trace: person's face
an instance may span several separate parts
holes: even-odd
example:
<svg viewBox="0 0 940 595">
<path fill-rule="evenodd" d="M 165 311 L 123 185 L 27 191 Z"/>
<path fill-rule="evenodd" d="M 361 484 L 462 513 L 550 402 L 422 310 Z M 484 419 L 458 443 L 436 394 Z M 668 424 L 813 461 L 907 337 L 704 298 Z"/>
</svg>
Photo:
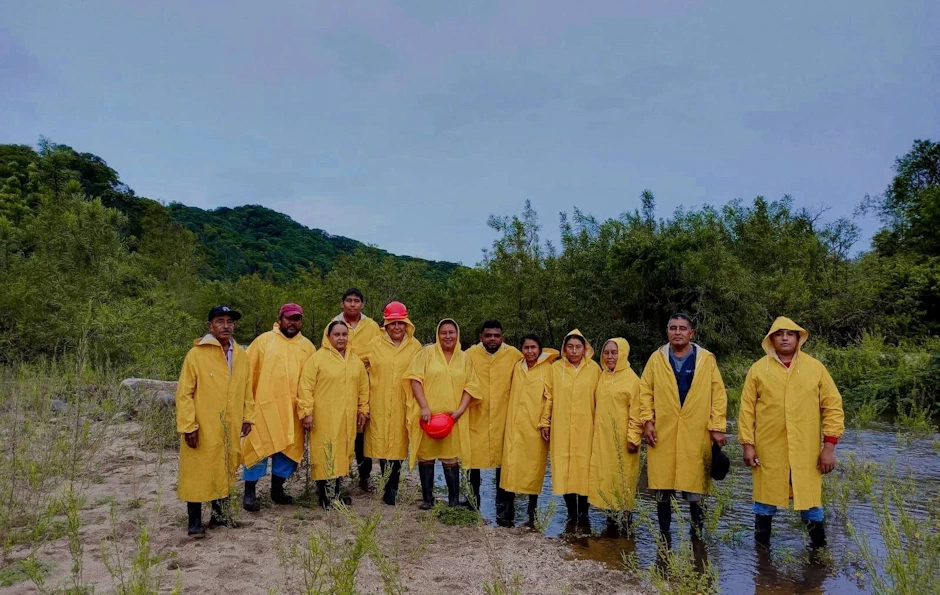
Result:
<svg viewBox="0 0 940 595">
<path fill-rule="evenodd" d="M 389 336 L 394 341 L 399 341 L 403 339 L 406 333 L 407 326 L 404 321 L 392 321 L 386 323 L 385 326 Z"/>
<path fill-rule="evenodd" d="M 348 342 L 348 329 L 345 325 L 337 324 L 333 328 L 328 337 L 330 343 L 336 350 L 341 352 L 345 350 Z"/>
<path fill-rule="evenodd" d="M 344 313 L 348 319 L 355 319 L 360 316 L 364 303 L 358 296 L 352 295 L 345 298 L 342 303 Z"/>
<path fill-rule="evenodd" d="M 579 339 L 571 338 L 565 343 L 564 347 L 565 357 L 571 364 L 576 365 L 583 359 L 585 348 L 584 343 L 583 345 Z"/>
<path fill-rule="evenodd" d="M 453 324 L 447 323 L 440 326 L 438 330 L 438 339 L 443 349 L 447 351 L 451 351 L 454 350 L 457 343 L 457 329 Z"/>
<path fill-rule="evenodd" d="M 683 350 L 689 345 L 695 333 L 690 324 L 687 320 L 680 318 L 669 320 L 667 327 L 667 335 L 670 345 L 676 350 Z"/>
<path fill-rule="evenodd" d="M 235 320 L 229 315 L 217 316 L 207 323 L 208 330 L 216 339 L 223 343 L 229 341 L 233 335 L 235 327 Z"/>
<path fill-rule="evenodd" d="M 488 352 L 494 353 L 499 349 L 503 342 L 503 334 L 501 329 L 489 328 L 484 330 L 480 337 L 481 341 Z"/>
<path fill-rule="evenodd" d="M 619 349 L 617 344 L 612 341 L 608 341 L 605 345 L 602 351 L 602 358 L 608 370 L 613 371 L 615 370 L 619 356 Z"/>
<path fill-rule="evenodd" d="M 775 350 L 779 355 L 788 356 L 793 355 L 796 351 L 799 344 L 799 332 L 787 329 L 781 329 L 771 335 L 771 340 Z"/>
<path fill-rule="evenodd" d="M 287 316 L 288 317 L 282 316 L 278 319 L 280 331 L 288 338 L 292 338 L 301 332 L 303 319 L 303 315 L 298 314 Z"/>
<path fill-rule="evenodd" d="M 530 366 L 534 365 L 538 360 L 538 359 L 541 354 L 541 350 L 538 344 L 534 340 L 528 339 L 523 342 L 522 348 L 522 352 L 527 363 Z"/>
</svg>

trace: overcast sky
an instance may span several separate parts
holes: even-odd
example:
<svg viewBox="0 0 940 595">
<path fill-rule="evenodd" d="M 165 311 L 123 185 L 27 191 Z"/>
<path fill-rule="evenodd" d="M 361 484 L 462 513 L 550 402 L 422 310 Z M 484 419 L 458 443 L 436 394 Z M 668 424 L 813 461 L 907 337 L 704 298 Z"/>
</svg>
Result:
<svg viewBox="0 0 940 595">
<path fill-rule="evenodd" d="M 299 222 L 405 254 L 474 264 L 494 238 L 486 216 L 518 213 L 528 198 L 540 213 L 546 238 L 557 238 L 558 213 L 576 206 L 603 219 L 637 207 L 644 187 L 656 193 L 661 217 L 680 205 L 723 204 L 731 199 L 792 194 L 799 207 L 831 207 L 827 217 L 849 216 L 866 193 L 880 193 L 889 182 L 894 158 L 905 153 L 915 138 L 940 138 L 940 3 L 935 0 L 734 1 L 474 2 L 248 2 L 218 1 L 102 2 L 0 0 L 0 143 L 36 143 L 40 135 L 103 157 L 139 195 L 206 208 L 258 203 L 286 213 Z M 868 238 L 878 223 L 868 219 L 859 221 Z"/>
</svg>

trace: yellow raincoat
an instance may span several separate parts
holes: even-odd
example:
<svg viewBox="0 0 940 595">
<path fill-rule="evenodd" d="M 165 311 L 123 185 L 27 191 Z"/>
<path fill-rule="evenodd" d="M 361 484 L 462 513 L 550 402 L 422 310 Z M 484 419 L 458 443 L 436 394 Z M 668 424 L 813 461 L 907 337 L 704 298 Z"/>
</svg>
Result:
<svg viewBox="0 0 940 595">
<path fill-rule="evenodd" d="M 640 460 L 639 453 L 627 453 L 627 444 L 641 445 L 641 425 L 639 419 L 639 378 L 630 367 L 628 359 L 630 345 L 624 338 L 614 338 L 607 342 L 613 341 L 618 346 L 618 361 L 612 373 L 602 361 L 602 370 L 595 394 L 595 412 L 593 446 L 591 459 L 589 503 L 601 509 L 628 511 L 633 509 Z"/>
<path fill-rule="evenodd" d="M 456 423 L 455 427 L 446 438 L 439 440 L 428 438 L 420 426 L 420 406 L 414 397 L 410 380 L 418 380 L 422 384 L 425 397 L 432 414 L 449 413 L 457 409 L 462 399 L 463 392 L 467 392 L 475 399 L 480 399 L 481 389 L 470 358 L 460 347 L 458 325 L 458 337 L 456 346 L 449 364 L 438 341 L 421 349 L 414 357 L 404 376 L 403 384 L 408 400 L 408 428 L 410 443 L 409 463 L 412 469 L 417 461 L 427 461 L 441 459 L 467 459 L 470 436 L 466 413 Z M 457 323 L 445 318 L 438 326 L 446 322 Z"/>
<path fill-rule="evenodd" d="M 312 414 L 314 425 L 309 437 L 309 450 L 312 480 L 331 479 L 348 475 L 354 452 L 358 412 L 369 414 L 369 381 L 365 367 L 361 360 L 347 349 L 344 358 L 328 341 L 325 347 L 317 351 L 304 365 L 298 404 L 298 417 L 302 418 Z"/>
<path fill-rule="evenodd" d="M 778 316 L 763 341 L 762 346 L 767 355 L 751 366 L 743 387 L 738 425 L 739 443 L 754 445 L 760 465 L 752 469 L 754 502 L 787 508 L 792 493 L 793 507 L 797 510 L 805 510 L 821 505 L 822 473 L 816 468 L 823 436 L 838 438 L 844 433 L 844 418 L 841 395 L 823 363 L 801 351 L 809 333 L 790 319 Z M 799 347 L 789 369 L 777 358 L 770 336 L 782 328 L 799 332 Z"/>
<path fill-rule="evenodd" d="M 576 370 L 564 356 L 552 364 L 552 411 L 550 440 L 551 468 L 553 494 L 560 495 L 573 493 L 588 497 L 590 485 L 590 463 L 592 448 L 595 401 L 595 393 L 601 370 L 597 363 L 593 361 L 594 349 L 586 341 L 584 357 Z M 584 336 L 579 330 L 575 329 L 565 336 Z"/>
<path fill-rule="evenodd" d="M 355 328 L 346 323 L 349 331 L 347 349 L 362 359 L 371 341 L 382 334 L 382 331 L 377 323 L 372 319 L 361 313 L 361 317 Z M 321 343 L 322 349 L 330 345 L 328 338 L 327 330 L 329 327 L 329 323 L 324 328 Z M 339 321 L 346 322 L 341 312 L 329 322 Z"/>
<path fill-rule="evenodd" d="M 201 339 L 197 339 L 184 360 L 175 397 L 177 413 L 177 431 L 180 435 L 180 460 L 177 492 L 180 500 L 187 502 L 206 502 L 228 496 L 235 482 L 235 476 L 241 457 L 241 427 L 243 422 L 254 423 L 254 405 L 248 356 L 242 348 L 233 342 L 232 368 L 230 372 L 226 356 L 218 340 L 209 334 Z M 198 429 L 198 443 L 195 449 L 187 446 L 183 435 Z"/>
<path fill-rule="evenodd" d="M 481 387 L 480 400 L 473 403 L 467 411 L 470 435 L 469 460 L 464 462 L 465 468 L 478 469 L 501 467 L 504 436 L 513 369 L 522 358 L 521 352 L 511 345 L 503 343 L 495 354 L 490 354 L 481 343 L 474 345 L 467 350 Z"/>
<path fill-rule="evenodd" d="M 387 460 L 403 460 L 408 457 L 407 398 L 402 379 L 414 356 L 422 349 L 422 345 L 414 336 L 415 327 L 410 320 L 404 319 L 407 326 L 406 335 L 397 348 L 385 332 L 372 340 L 362 359 L 369 369 L 370 387 L 370 418 L 364 429 L 364 452 L 366 457 Z"/>
<path fill-rule="evenodd" d="M 279 329 L 279 325 L 275 322 L 273 330 L 261 335 L 254 340 L 247 350 L 251 367 L 256 416 L 256 423 L 252 431 L 242 444 L 243 463 L 248 468 L 265 458 L 280 452 L 299 464 L 302 459 L 304 446 L 304 433 L 297 414 L 297 396 L 304 363 L 316 350 L 312 342 L 299 333 L 289 340 Z"/>
<path fill-rule="evenodd" d="M 684 404 L 680 407 L 677 381 L 669 359 L 669 344 L 652 353 L 641 376 L 640 399 L 640 422 L 654 420 L 657 437 L 657 445 L 647 449 L 648 488 L 652 490 L 676 490 L 699 494 L 709 494 L 710 488 L 711 440 L 709 430 L 726 432 L 727 395 L 724 384 L 713 354 L 698 345 L 694 377 Z"/>
<path fill-rule="evenodd" d="M 534 495 L 541 494 L 545 474 L 549 443 L 542 439 L 540 429 L 551 427 L 552 399 L 551 391 L 552 375 L 552 364 L 559 356 L 558 350 L 544 349 L 536 364 L 530 370 L 524 360 L 516 363 L 513 372 L 510 400 L 507 413 L 500 487 L 509 492 Z"/>
</svg>

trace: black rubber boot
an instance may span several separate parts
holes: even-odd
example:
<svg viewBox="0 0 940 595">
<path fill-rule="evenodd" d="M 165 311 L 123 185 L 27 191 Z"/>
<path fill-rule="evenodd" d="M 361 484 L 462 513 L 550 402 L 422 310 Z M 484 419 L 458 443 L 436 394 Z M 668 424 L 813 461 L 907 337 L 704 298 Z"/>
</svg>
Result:
<svg viewBox="0 0 940 595">
<path fill-rule="evenodd" d="M 357 433 L 355 443 L 355 453 L 357 464 L 359 480 L 359 488 L 363 491 L 368 493 L 372 492 L 372 488 L 370 484 L 370 479 L 372 468 L 372 459 L 365 457 L 364 452 L 364 433 Z"/>
<path fill-rule="evenodd" d="M 207 528 L 211 529 L 223 526 L 230 528 L 237 528 L 241 525 L 236 522 L 230 511 L 227 498 L 224 498 L 211 501 L 211 513 L 210 520 Z"/>
<path fill-rule="evenodd" d="M 810 538 L 812 549 L 817 549 L 827 547 L 827 543 L 825 531 L 825 525 L 824 521 L 807 521 L 806 525 Z"/>
<path fill-rule="evenodd" d="M 400 479 L 401 461 L 391 461 L 391 469 L 384 487 L 383 500 L 384 503 L 391 506 L 395 505 L 397 501 Z M 386 462 L 382 460 L 381 465 L 383 476 L 385 475 Z"/>
<path fill-rule="evenodd" d="M 657 514 L 661 536 L 667 548 L 671 548 L 671 533 L 672 505 L 671 498 L 667 498 L 663 501 L 657 502 Z"/>
<path fill-rule="evenodd" d="M 480 469 L 471 469 L 469 472 L 469 479 L 472 495 L 472 502 L 470 502 L 470 507 L 476 510 L 480 510 L 481 506 L 481 499 L 480 495 L 481 487 L 481 473 Z"/>
<path fill-rule="evenodd" d="M 318 502 L 321 507 L 327 509 L 331 507 L 331 501 L 330 496 L 327 492 L 327 480 L 316 480 Z"/>
<path fill-rule="evenodd" d="M 201 512 L 202 504 L 197 502 L 187 502 L 188 522 L 188 535 L 196 537 L 205 537 L 205 529 L 202 524 Z"/>
<path fill-rule="evenodd" d="M 772 530 L 772 523 L 773 517 L 770 515 L 763 515 L 755 514 L 755 543 L 768 547 L 769 547 Z"/>
<path fill-rule="evenodd" d="M 690 537 L 694 540 L 700 540 L 704 538 L 704 505 L 690 501 L 689 505 L 691 521 L 690 532 Z"/>
<path fill-rule="evenodd" d="M 453 507 L 458 507 L 462 505 L 460 498 L 460 469 L 458 465 L 443 466 L 443 468 L 448 494 L 448 506 Z"/>
<path fill-rule="evenodd" d="M 244 510 L 251 512 L 256 512 L 260 510 L 260 506 L 256 496 L 256 481 L 245 481 L 244 483 L 243 506 Z"/>
<path fill-rule="evenodd" d="M 334 484 L 335 485 L 334 498 L 337 499 L 347 506 L 352 504 L 352 500 L 350 496 L 342 490 L 342 478 L 336 478 Z"/>
<path fill-rule="evenodd" d="M 279 477 L 272 474 L 271 479 L 271 498 L 274 503 L 281 505 L 289 505 L 293 504 L 293 499 L 291 496 L 287 495 L 284 489 L 285 478 Z"/>
<path fill-rule="evenodd" d="M 578 518 L 577 503 L 577 494 L 566 494 L 563 496 L 567 511 L 567 523 L 576 523 Z"/>
<path fill-rule="evenodd" d="M 578 524 L 586 527 L 590 527 L 589 506 L 588 497 L 583 495 L 578 495 L 577 498 L 578 520 Z"/>
<path fill-rule="evenodd" d="M 422 494 L 422 502 L 419 507 L 422 510 L 429 510 L 433 508 L 435 502 L 434 491 L 434 461 L 427 463 L 419 463 L 419 476 Z"/>
<path fill-rule="evenodd" d="M 538 502 L 538 495 L 529 495 L 528 500 L 527 511 L 528 519 L 527 526 L 534 529 L 535 525 Z"/>
</svg>

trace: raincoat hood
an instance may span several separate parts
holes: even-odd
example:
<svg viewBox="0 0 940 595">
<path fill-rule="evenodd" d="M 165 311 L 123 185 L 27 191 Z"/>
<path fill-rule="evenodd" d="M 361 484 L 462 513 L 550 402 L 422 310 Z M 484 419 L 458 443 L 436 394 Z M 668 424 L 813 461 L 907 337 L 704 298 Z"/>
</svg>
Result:
<svg viewBox="0 0 940 595">
<path fill-rule="evenodd" d="M 604 343 L 604 348 L 608 342 L 614 342 L 618 348 L 618 359 L 613 373 L 620 372 L 630 367 L 628 359 L 630 348 L 628 341 L 620 336 L 609 340 Z M 603 348 L 602 346 L 601 367 L 603 372 L 607 373 L 611 373 L 607 366 L 606 362 L 603 358 Z"/>
<path fill-rule="evenodd" d="M 762 342 L 762 346 L 766 354 L 772 358 L 776 358 L 776 353 L 771 338 L 774 333 L 780 330 L 791 330 L 799 332 L 799 340 L 797 350 L 798 354 L 801 350 L 808 338 L 808 332 L 790 319 L 782 316 L 776 319 L 768 332 Z"/>
<path fill-rule="evenodd" d="M 543 348 L 543 349 L 536 362 L 536 366 L 540 364 L 545 363 L 551 364 L 560 357 L 561 353 L 557 350 L 549 348 Z M 524 358 L 522 362 L 525 362 Z"/>
<path fill-rule="evenodd" d="M 194 346 L 209 345 L 213 345 L 221 348 L 221 344 L 211 333 L 207 333 L 207 334 L 200 338 L 194 340 L 193 344 Z M 233 348 L 239 346 L 233 336 L 230 340 Z"/>
<path fill-rule="evenodd" d="M 454 354 L 462 351 L 461 344 L 461 335 L 460 328 L 457 322 L 450 318 L 445 318 L 440 321 L 436 328 L 435 335 L 435 345 L 442 356 L 443 354 L 443 349 L 440 343 L 439 336 L 439 331 L 442 325 L 446 323 L 451 323 L 457 328 L 457 338 L 454 350 Z"/>
<path fill-rule="evenodd" d="M 585 349 L 584 360 L 593 360 L 594 352 L 593 348 L 584 335 L 577 328 L 566 334 L 563 340 L 561 352 L 563 357 L 564 351 L 564 345 L 569 337 L 576 336 L 584 340 L 585 344 Z"/>
<path fill-rule="evenodd" d="M 404 322 L 406 325 L 405 335 L 402 340 L 402 344 L 407 343 L 415 334 L 416 327 L 409 318 L 403 318 L 405 319 L 384 320 L 382 329 L 383 331 L 383 339 L 391 342 L 391 339 L 384 325 L 390 322 Z M 459 326 L 458 328 L 458 337 L 459 335 Z"/>
</svg>

